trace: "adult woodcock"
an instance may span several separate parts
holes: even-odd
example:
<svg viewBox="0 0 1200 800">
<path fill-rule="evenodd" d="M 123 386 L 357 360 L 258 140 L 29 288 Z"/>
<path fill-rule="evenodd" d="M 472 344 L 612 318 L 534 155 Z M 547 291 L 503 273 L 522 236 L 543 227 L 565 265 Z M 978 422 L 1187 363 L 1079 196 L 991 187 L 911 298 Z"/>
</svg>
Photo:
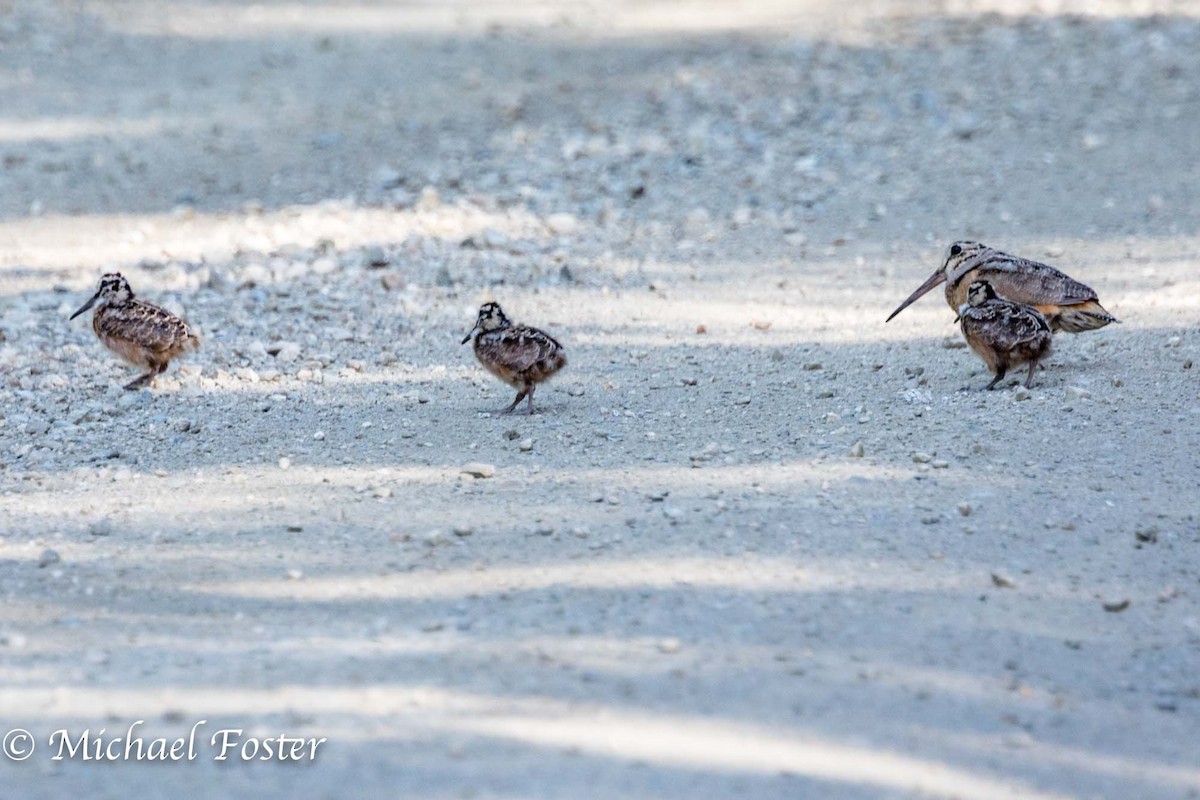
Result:
<svg viewBox="0 0 1200 800">
<path fill-rule="evenodd" d="M 948 305 L 956 311 L 967 301 L 968 289 L 975 281 L 987 281 L 998 295 L 1010 301 L 1034 307 L 1044 316 L 1053 330 L 1075 333 L 1097 329 L 1119 321 L 1102 307 L 1093 289 L 1046 264 L 1010 255 L 974 241 L 958 241 L 951 245 L 942 266 L 888 316 L 888 321 L 939 284 L 945 283 L 945 295 Z"/>
<path fill-rule="evenodd" d="M 169 311 L 135 297 L 127 280 L 119 273 L 109 273 L 102 276 L 96 293 L 71 316 L 72 320 L 94 307 L 92 324 L 95 334 L 106 347 L 129 364 L 148 371 L 124 386 L 131 390 L 152 385 L 155 377 L 165 371 L 171 360 L 184 353 L 196 350 L 200 344 L 200 337 L 187 323 Z"/>
</svg>

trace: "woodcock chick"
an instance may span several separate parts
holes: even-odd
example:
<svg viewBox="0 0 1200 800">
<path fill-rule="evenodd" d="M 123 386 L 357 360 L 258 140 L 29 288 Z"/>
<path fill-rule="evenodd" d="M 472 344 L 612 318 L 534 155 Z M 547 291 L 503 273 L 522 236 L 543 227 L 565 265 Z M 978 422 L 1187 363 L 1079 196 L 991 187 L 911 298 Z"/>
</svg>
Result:
<svg viewBox="0 0 1200 800">
<path fill-rule="evenodd" d="M 1033 375 L 1040 359 L 1046 355 L 1050 348 L 1052 336 L 1050 324 L 1045 316 L 1035 308 L 999 297 L 988 281 L 975 281 L 969 285 L 965 303 L 958 309 L 962 332 L 971 349 L 984 361 L 995 376 L 986 389 L 991 390 L 1004 378 L 1008 369 L 1026 363 L 1030 364 L 1024 386 L 1030 389 Z"/>
<path fill-rule="evenodd" d="M 505 414 L 512 412 L 523 399 L 527 399 L 527 414 L 533 414 L 533 396 L 537 385 L 556 373 L 566 365 L 565 351 L 561 344 L 548 334 L 536 328 L 511 323 L 497 303 L 489 302 L 481 306 L 474 328 L 462 341 L 463 345 L 474 337 L 473 347 L 477 359 L 488 371 L 517 390 L 518 394 L 510 406 L 498 412 Z"/>
<path fill-rule="evenodd" d="M 92 324 L 95 334 L 106 347 L 128 363 L 148 371 L 123 387 L 130 390 L 153 384 L 154 378 L 165 371 L 170 361 L 181 354 L 196 350 L 200 344 L 200 338 L 190 326 L 177 316 L 157 306 L 136 298 L 127 280 L 119 272 L 102 275 L 97 292 L 69 318 L 75 318 L 94 307 Z"/>
<path fill-rule="evenodd" d="M 889 321 L 935 286 L 945 282 L 945 296 L 949 306 L 956 310 L 968 301 L 968 288 L 976 281 L 988 281 L 1000 296 L 1014 302 L 1032 306 L 1044 315 L 1052 329 L 1075 333 L 1097 329 L 1118 321 L 1102 307 L 1094 290 L 1048 265 L 1009 255 L 977 242 L 959 241 L 951 245 L 943 265 L 887 317 Z"/>
</svg>

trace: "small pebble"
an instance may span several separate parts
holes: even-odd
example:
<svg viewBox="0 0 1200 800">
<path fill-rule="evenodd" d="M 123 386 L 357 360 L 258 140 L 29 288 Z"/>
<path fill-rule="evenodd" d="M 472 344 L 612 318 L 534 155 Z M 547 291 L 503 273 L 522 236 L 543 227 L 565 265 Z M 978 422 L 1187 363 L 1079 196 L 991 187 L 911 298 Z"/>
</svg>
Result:
<svg viewBox="0 0 1200 800">
<path fill-rule="evenodd" d="M 496 473 L 496 469 L 494 465 L 480 462 L 472 462 L 462 466 L 459 470 L 460 474 L 472 477 L 478 479 L 486 479 L 494 477 Z"/>
<path fill-rule="evenodd" d="M 0 646 L 8 647 L 14 649 L 21 649 L 25 647 L 28 641 L 26 635 L 16 632 L 0 632 Z"/>
<path fill-rule="evenodd" d="M 1004 574 L 996 572 L 991 572 L 991 579 L 994 585 L 999 588 L 1015 588 L 1015 584 L 1013 580 Z"/>
<path fill-rule="evenodd" d="M 361 259 L 361 263 L 363 267 L 376 269 L 386 267 L 390 262 L 390 260 L 382 247 L 377 245 L 372 245 L 365 248 L 362 252 Z"/>
<path fill-rule="evenodd" d="M 572 214 L 560 212 L 550 214 L 545 221 L 546 226 L 553 235 L 560 236 L 565 236 L 575 233 L 579 227 L 579 222 Z"/>
</svg>

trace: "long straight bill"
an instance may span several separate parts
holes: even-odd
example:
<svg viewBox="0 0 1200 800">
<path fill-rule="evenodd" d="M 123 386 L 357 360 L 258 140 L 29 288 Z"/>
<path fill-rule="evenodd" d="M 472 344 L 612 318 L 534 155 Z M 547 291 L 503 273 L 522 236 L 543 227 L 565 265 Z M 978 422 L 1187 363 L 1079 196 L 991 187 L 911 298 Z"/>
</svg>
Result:
<svg viewBox="0 0 1200 800">
<path fill-rule="evenodd" d="M 945 281 L 946 277 L 944 272 L 939 270 L 928 279 L 919 287 L 902 303 L 892 312 L 885 322 L 889 321 L 914 302 L 932 289 Z"/>
</svg>

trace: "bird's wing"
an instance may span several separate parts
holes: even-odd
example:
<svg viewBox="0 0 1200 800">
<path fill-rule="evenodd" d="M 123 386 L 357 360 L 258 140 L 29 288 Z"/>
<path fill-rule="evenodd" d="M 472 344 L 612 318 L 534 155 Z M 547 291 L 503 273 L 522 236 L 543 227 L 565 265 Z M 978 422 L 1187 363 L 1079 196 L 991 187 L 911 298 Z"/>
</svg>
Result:
<svg viewBox="0 0 1200 800">
<path fill-rule="evenodd" d="M 978 280 L 988 280 L 1001 297 L 1028 305 L 1068 305 L 1097 300 L 1098 296 L 1092 288 L 1045 264 L 1005 254 L 998 253 L 980 267 Z"/>
<path fill-rule="evenodd" d="M 107 309 L 98 322 L 97 330 L 101 335 L 115 339 L 128 341 L 153 352 L 164 353 L 180 345 L 192 335 L 190 328 L 184 321 L 162 308 L 140 301 Z"/>
<path fill-rule="evenodd" d="M 963 316 L 964 329 L 970 329 L 987 340 L 990 345 L 1001 350 L 1008 350 L 1049 335 L 1051 330 L 1046 318 L 1034 308 L 1003 300 L 995 299 L 981 306 L 968 309 Z"/>
<path fill-rule="evenodd" d="M 541 363 L 551 359 L 563 349 L 555 339 L 539 329 L 523 326 L 515 326 L 504 331 L 498 336 L 490 337 L 485 346 L 489 349 L 488 355 L 497 362 L 516 373 L 524 373 Z"/>
</svg>

